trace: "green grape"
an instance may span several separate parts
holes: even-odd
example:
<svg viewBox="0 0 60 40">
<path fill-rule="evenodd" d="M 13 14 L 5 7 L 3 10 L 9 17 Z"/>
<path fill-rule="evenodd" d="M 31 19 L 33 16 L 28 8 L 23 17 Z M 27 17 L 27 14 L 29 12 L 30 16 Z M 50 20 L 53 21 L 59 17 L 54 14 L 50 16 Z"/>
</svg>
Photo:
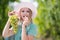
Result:
<svg viewBox="0 0 60 40">
<path fill-rule="evenodd" d="M 18 20 L 18 19 L 16 15 L 13 15 L 9 17 L 11 25 L 13 28 L 14 33 L 17 33 L 18 27 L 18 22 L 17 24 Z"/>
</svg>

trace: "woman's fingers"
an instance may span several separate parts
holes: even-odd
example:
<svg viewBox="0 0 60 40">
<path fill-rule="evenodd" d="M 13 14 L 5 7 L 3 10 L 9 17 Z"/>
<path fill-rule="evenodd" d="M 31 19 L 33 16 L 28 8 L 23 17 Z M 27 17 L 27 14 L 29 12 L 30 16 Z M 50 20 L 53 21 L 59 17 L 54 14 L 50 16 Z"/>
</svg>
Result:
<svg viewBox="0 0 60 40">
<path fill-rule="evenodd" d="M 24 21 L 28 21 L 28 17 L 25 16 Z"/>
<path fill-rule="evenodd" d="M 28 17 L 25 17 L 24 20 L 23 25 L 27 26 L 29 22 Z"/>
<path fill-rule="evenodd" d="M 15 14 L 15 11 L 11 11 L 13 12 L 9 12 L 8 15 L 9 16 L 10 16 Z"/>
</svg>

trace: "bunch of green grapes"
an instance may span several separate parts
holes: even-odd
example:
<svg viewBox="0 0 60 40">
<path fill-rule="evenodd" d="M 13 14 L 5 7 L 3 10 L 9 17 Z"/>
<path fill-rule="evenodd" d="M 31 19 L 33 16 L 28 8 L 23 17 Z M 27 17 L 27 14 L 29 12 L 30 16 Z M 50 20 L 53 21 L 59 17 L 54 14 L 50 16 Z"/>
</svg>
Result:
<svg viewBox="0 0 60 40">
<path fill-rule="evenodd" d="M 13 15 L 9 17 L 11 25 L 13 28 L 14 33 L 17 33 L 18 27 L 18 22 L 17 24 L 18 20 L 18 17 L 15 15 Z"/>
</svg>

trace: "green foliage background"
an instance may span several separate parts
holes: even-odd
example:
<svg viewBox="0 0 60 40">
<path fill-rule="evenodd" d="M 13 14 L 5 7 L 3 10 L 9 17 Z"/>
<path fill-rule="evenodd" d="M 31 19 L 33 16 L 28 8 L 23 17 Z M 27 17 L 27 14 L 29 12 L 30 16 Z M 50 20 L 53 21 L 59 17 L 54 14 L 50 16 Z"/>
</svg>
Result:
<svg viewBox="0 0 60 40">
<path fill-rule="evenodd" d="M 41 37 L 45 38 L 44 40 L 47 40 L 45 39 L 47 38 L 51 38 L 53 40 L 60 40 L 60 0 L 34 0 L 38 2 L 38 6 L 37 10 L 38 12 L 36 18 L 35 17 L 34 22 L 38 27 L 38 32 L 39 32 L 37 37 Z M 2 35 L 2 31 L 5 25 L 8 18 L 8 9 L 9 11 L 8 5 L 9 1 L 14 2 L 15 1 L 19 1 L 17 0 L 0 0 L 0 36 L 0 40 L 3 40 L 3 37 L 1 35 Z M 48 39 L 48 40 L 49 40 L 50 39 Z"/>
</svg>

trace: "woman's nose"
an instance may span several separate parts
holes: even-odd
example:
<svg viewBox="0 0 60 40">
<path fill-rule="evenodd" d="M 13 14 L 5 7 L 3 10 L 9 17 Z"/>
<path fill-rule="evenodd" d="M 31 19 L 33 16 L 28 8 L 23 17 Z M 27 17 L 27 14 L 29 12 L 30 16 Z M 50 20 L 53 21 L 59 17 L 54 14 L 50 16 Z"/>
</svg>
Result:
<svg viewBox="0 0 60 40">
<path fill-rule="evenodd" d="M 24 12 L 24 14 L 27 14 L 27 12 Z"/>
</svg>

